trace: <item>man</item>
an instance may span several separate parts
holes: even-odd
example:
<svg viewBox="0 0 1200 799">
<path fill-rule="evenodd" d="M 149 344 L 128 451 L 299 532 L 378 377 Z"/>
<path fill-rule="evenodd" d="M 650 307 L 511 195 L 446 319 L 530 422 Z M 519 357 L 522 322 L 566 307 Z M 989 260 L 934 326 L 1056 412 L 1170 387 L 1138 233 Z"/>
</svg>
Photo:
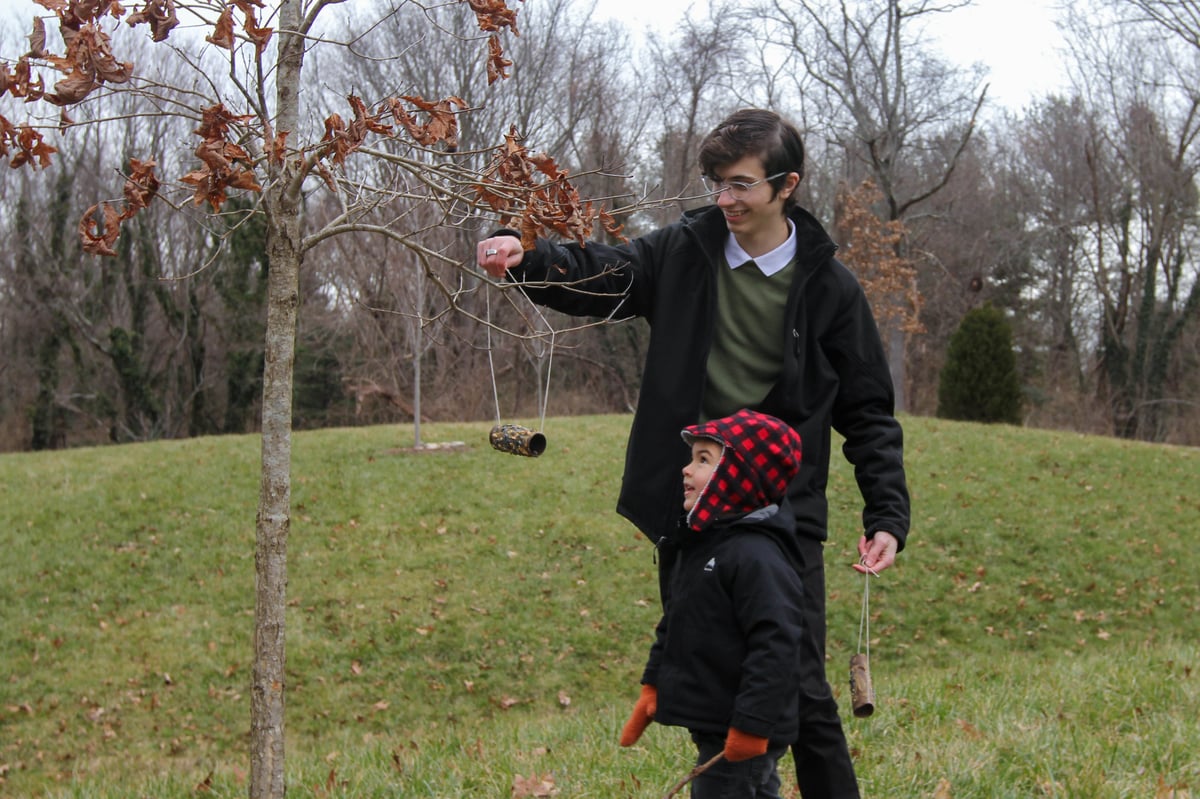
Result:
<svg viewBox="0 0 1200 799">
<path fill-rule="evenodd" d="M 477 262 L 493 276 L 522 282 L 530 299 L 575 316 L 645 317 L 651 330 L 638 403 L 630 434 L 618 510 L 659 546 L 676 530 L 682 490 L 672 476 L 689 458 L 675 431 L 749 407 L 785 420 L 801 436 L 803 464 L 788 493 L 795 514 L 806 606 L 805 623 L 823 657 L 825 636 L 823 542 L 827 537 L 826 489 L 833 428 L 844 436 L 843 453 L 852 464 L 865 503 L 857 569 L 877 573 L 891 566 L 909 531 L 909 500 L 903 464 L 901 427 L 894 416 L 894 392 L 878 330 L 860 284 L 834 256 L 836 247 L 815 218 L 795 204 L 795 193 L 804 173 L 804 146 L 797 129 L 771 111 L 750 108 L 732 114 L 706 137 L 700 148 L 700 168 L 716 204 L 689 212 L 678 222 L 620 246 L 561 244 L 539 239 L 528 253 L 510 230 L 478 243 Z M 800 738 L 793 744 L 799 786 L 805 799 L 859 797 L 851 760 L 822 659 L 803 679 Z M 670 565 L 660 557 L 660 584 Z"/>
</svg>

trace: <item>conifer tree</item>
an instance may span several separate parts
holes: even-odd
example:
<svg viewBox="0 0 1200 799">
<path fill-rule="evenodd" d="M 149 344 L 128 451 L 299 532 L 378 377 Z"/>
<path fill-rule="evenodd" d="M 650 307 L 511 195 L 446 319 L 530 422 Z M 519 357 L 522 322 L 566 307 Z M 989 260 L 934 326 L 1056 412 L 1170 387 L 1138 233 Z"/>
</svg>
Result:
<svg viewBox="0 0 1200 799">
<path fill-rule="evenodd" d="M 1021 390 L 1011 326 L 1001 310 L 988 304 L 968 312 L 950 341 L 945 364 L 940 374 L 937 415 L 942 418 L 970 421 L 1019 424 L 1021 420 Z"/>
</svg>

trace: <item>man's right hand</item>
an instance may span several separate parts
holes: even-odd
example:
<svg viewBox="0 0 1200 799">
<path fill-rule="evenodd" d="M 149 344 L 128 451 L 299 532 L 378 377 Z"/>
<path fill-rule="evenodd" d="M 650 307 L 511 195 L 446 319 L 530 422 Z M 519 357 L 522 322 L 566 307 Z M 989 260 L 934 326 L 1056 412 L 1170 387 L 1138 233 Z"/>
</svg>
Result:
<svg viewBox="0 0 1200 799">
<path fill-rule="evenodd" d="M 504 277 L 508 269 L 519 265 L 524 256 L 524 251 L 519 238 L 508 235 L 500 235 L 480 241 L 477 245 L 477 264 L 488 273 L 491 277 L 499 279 Z"/>
</svg>

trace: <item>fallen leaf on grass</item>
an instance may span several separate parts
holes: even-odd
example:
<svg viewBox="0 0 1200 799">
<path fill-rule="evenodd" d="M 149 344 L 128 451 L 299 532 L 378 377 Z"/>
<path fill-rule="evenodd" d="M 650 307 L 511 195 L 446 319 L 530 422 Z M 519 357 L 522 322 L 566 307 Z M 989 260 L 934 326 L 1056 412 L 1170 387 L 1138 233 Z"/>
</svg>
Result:
<svg viewBox="0 0 1200 799">
<path fill-rule="evenodd" d="M 961 730 L 969 737 L 973 739 L 978 739 L 982 737 L 982 734 L 977 727 L 963 720 L 959 719 L 957 723 Z"/>
<path fill-rule="evenodd" d="M 951 785 L 948 779 L 942 777 L 937 785 L 933 794 L 932 799 L 952 799 Z"/>
<path fill-rule="evenodd" d="M 1155 795 L 1155 799 L 1190 799 L 1191 795 L 1185 784 L 1170 785 L 1166 783 L 1162 775 L 1159 775 Z"/>
<path fill-rule="evenodd" d="M 349 784 L 348 780 L 338 781 L 336 769 L 331 769 L 326 779 L 324 786 L 318 785 L 313 785 L 313 795 L 317 797 L 322 797 L 331 796 L 343 789 Z"/>
<path fill-rule="evenodd" d="M 543 797 L 552 797 L 558 795 L 558 789 L 555 784 L 552 775 L 546 774 L 541 776 L 533 775 L 527 778 L 518 775 L 513 778 L 512 799 L 520 799 L 528 797 L 538 798 Z"/>
</svg>

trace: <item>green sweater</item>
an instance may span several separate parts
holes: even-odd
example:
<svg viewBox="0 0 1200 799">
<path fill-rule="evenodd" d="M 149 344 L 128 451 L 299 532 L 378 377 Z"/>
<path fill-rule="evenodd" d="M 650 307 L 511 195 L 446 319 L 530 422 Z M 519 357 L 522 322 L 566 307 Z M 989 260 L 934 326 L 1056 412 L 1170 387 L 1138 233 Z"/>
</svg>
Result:
<svg viewBox="0 0 1200 799">
<path fill-rule="evenodd" d="M 707 379 L 702 411 L 702 421 L 726 416 L 744 407 L 756 407 L 763 401 L 780 377 L 786 339 L 784 335 L 784 316 L 787 296 L 795 270 L 795 259 L 771 277 L 764 275 L 752 260 L 732 270 L 723 257 L 718 267 L 717 292 L 717 318 L 712 347 L 707 362 Z"/>
</svg>

